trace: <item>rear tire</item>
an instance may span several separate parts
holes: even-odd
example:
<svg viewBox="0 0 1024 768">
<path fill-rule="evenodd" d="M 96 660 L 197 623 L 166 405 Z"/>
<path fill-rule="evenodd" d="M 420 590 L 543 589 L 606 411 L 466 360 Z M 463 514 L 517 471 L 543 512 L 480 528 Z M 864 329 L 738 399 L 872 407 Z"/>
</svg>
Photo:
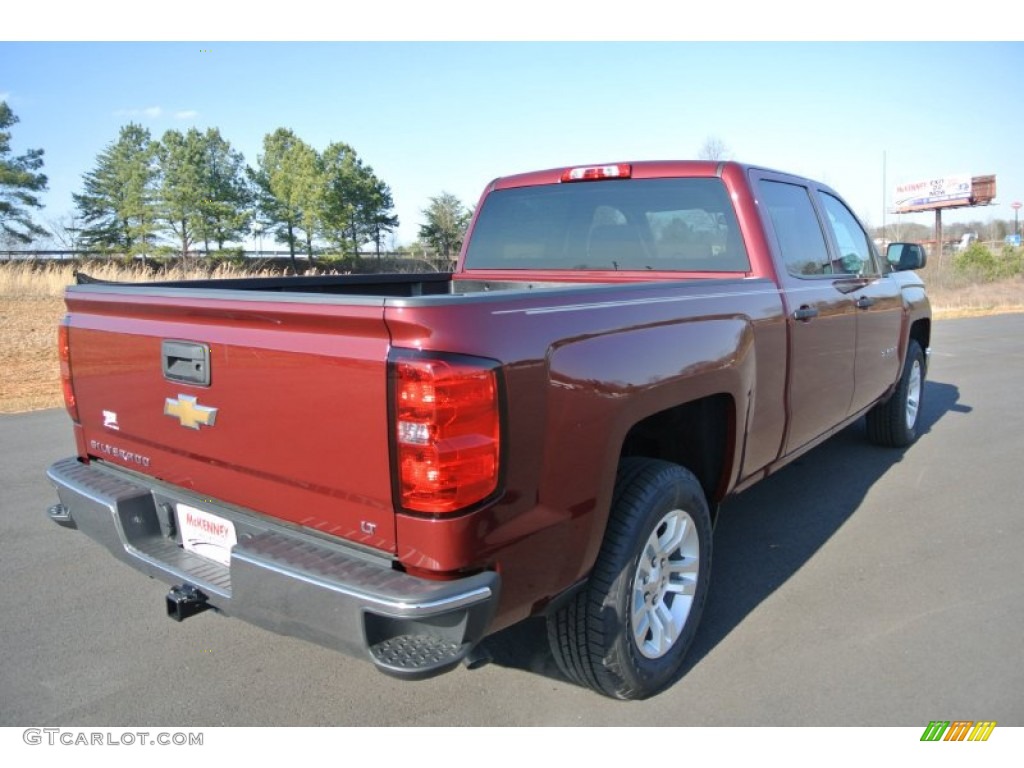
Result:
<svg viewBox="0 0 1024 768">
<path fill-rule="evenodd" d="M 677 465 L 654 459 L 628 458 L 620 463 L 605 540 L 587 584 L 547 620 L 549 642 L 558 667 L 570 680 L 616 699 L 643 699 L 660 691 L 677 679 L 686 652 L 694 637 L 707 595 L 710 573 L 712 540 L 710 512 L 700 484 L 692 473 Z"/>
<path fill-rule="evenodd" d="M 889 447 L 906 447 L 915 441 L 920 420 L 922 399 L 924 389 L 925 371 L 924 354 L 918 342 L 912 338 L 909 342 L 903 369 L 900 380 L 893 394 L 885 401 L 878 404 L 868 412 L 866 419 L 868 438 L 876 444 Z"/>
</svg>

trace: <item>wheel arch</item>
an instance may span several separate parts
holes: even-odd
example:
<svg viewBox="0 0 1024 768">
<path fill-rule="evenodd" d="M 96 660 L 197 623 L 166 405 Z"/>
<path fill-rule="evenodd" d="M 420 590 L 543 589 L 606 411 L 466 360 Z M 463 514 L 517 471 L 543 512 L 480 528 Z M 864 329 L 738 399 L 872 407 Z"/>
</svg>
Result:
<svg viewBox="0 0 1024 768">
<path fill-rule="evenodd" d="M 733 471 L 736 435 L 736 405 L 732 395 L 725 393 L 718 393 L 681 404 L 652 414 L 640 420 L 629 429 L 622 442 L 619 459 L 639 457 L 665 460 L 688 469 L 698 478 L 714 517 L 719 503 L 726 495 Z"/>
<path fill-rule="evenodd" d="M 917 341 L 917 342 L 926 355 L 925 359 L 927 364 L 927 352 L 930 346 L 931 322 L 931 318 L 921 318 L 912 322 L 909 332 L 909 339 Z"/>
</svg>

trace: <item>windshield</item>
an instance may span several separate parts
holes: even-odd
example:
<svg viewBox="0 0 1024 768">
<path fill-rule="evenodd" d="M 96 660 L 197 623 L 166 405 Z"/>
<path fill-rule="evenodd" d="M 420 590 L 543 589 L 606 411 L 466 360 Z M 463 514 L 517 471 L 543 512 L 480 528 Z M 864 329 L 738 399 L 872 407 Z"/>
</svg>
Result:
<svg viewBox="0 0 1024 768">
<path fill-rule="evenodd" d="M 719 178 L 613 180 L 559 184 L 498 190 L 487 196 L 472 234 L 465 261 L 466 269 L 655 270 L 749 272 L 749 262 L 729 195 Z"/>
</svg>

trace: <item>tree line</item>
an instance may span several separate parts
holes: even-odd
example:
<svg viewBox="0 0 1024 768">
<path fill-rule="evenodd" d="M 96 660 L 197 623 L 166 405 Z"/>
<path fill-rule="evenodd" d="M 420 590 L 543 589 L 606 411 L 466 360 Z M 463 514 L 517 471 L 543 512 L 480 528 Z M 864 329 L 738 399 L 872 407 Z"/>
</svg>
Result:
<svg viewBox="0 0 1024 768">
<path fill-rule="evenodd" d="M 942 230 L 944 242 L 959 241 L 965 233 L 975 233 L 981 241 L 1001 242 L 1009 235 L 1024 233 L 1024 218 L 1016 222 L 1012 219 L 992 219 L 988 221 L 974 220 L 966 222 L 943 222 Z M 898 223 L 887 223 L 884 228 L 876 227 L 871 229 L 873 236 L 878 239 L 893 241 L 907 241 L 916 242 L 933 240 L 935 236 L 934 225 L 915 222 L 902 222 Z"/>
<path fill-rule="evenodd" d="M 84 192 L 73 195 L 82 223 L 80 241 L 86 248 L 133 254 L 150 254 L 161 237 L 172 240 L 183 257 L 201 245 L 206 252 L 241 240 L 251 232 L 267 232 L 287 246 L 293 263 L 300 249 L 312 260 L 316 243 L 325 243 L 340 252 L 357 252 L 361 245 L 373 241 L 380 247 L 383 237 L 398 225 L 390 189 L 347 143 L 333 142 L 321 153 L 285 127 L 266 135 L 256 166 L 251 168 L 216 128 L 166 131 L 158 141 L 142 125 L 131 123 L 121 128 L 119 137 L 98 156 L 95 168 L 84 176 Z"/>
<path fill-rule="evenodd" d="M 0 101 L 0 233 L 5 241 L 26 244 L 50 234 L 72 249 L 140 256 L 172 250 L 185 256 L 198 250 L 208 253 L 265 232 L 287 247 L 294 268 L 297 253 L 304 252 L 309 260 L 324 246 L 339 254 L 358 254 L 360 248 L 372 242 L 379 254 L 387 236 L 399 225 L 390 188 L 348 143 L 332 142 L 321 152 L 284 127 L 266 135 L 255 166 L 247 165 L 244 158 L 216 128 L 167 131 L 157 139 L 143 126 L 134 122 L 120 128 L 118 138 L 98 154 L 94 168 L 84 175 L 82 192 L 73 194 L 77 217 L 52 222 L 52 234 L 32 220 L 31 209 L 42 207 L 38 195 L 47 188 L 41 148 L 13 157 L 9 127 L 19 121 L 5 102 Z M 414 248 L 450 258 L 457 253 L 472 213 L 453 195 L 442 191 L 422 212 L 426 221 L 419 227 L 420 241 Z"/>
</svg>

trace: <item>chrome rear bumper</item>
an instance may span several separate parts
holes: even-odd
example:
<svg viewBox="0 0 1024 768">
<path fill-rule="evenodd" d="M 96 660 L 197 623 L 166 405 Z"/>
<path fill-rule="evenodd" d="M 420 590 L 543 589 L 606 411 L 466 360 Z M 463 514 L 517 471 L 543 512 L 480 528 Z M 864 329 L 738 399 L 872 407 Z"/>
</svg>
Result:
<svg viewBox="0 0 1024 768">
<path fill-rule="evenodd" d="M 198 503 L 183 491 L 175 491 L 98 462 L 86 465 L 72 457 L 55 463 L 46 473 L 56 487 L 60 503 L 48 509 L 48 516 L 58 524 L 77 529 L 103 545 L 118 559 L 160 581 L 197 588 L 211 608 L 279 633 L 294 636 L 370 660 L 382 671 L 395 676 L 418 679 L 446 672 L 463 660 L 485 633 L 496 608 L 500 584 L 499 575 L 489 571 L 453 581 L 437 581 L 415 577 L 394 568 L 390 560 L 323 539 L 205 499 Z M 204 506 L 234 523 L 238 540 L 227 567 L 183 549 L 175 532 L 173 504 L 177 501 Z"/>
</svg>

